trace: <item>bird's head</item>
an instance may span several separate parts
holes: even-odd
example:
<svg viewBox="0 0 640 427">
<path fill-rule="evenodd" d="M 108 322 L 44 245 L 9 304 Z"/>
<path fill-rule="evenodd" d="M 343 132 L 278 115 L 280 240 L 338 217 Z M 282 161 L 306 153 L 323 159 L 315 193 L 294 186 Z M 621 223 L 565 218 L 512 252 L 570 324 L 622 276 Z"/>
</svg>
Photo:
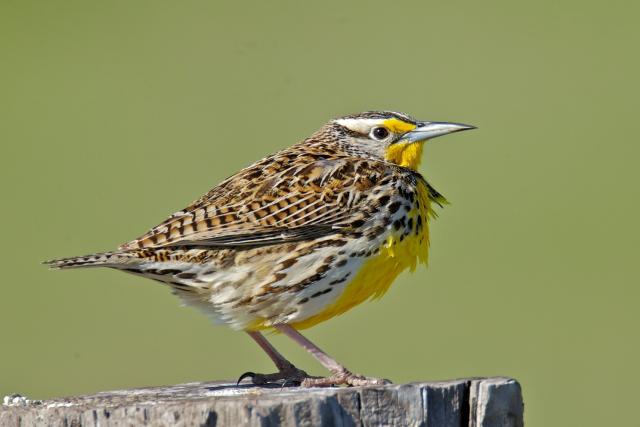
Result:
<svg viewBox="0 0 640 427">
<path fill-rule="evenodd" d="M 345 150 L 355 155 L 387 161 L 416 170 L 420 163 L 424 142 L 433 138 L 451 133 L 476 128 L 472 126 L 458 123 L 418 121 L 403 113 L 383 111 L 373 111 L 341 117 L 330 122 L 325 128 L 337 136 L 339 142 Z"/>
</svg>

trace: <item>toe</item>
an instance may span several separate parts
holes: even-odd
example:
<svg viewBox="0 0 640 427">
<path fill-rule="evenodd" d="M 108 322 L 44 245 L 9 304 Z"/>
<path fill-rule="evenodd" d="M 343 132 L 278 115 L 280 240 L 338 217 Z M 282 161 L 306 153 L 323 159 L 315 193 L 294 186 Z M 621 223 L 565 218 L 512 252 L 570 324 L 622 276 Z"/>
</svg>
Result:
<svg viewBox="0 0 640 427">
<path fill-rule="evenodd" d="M 272 385 L 281 385 L 282 387 L 291 386 L 298 386 L 306 379 L 311 377 L 306 372 L 292 366 L 293 367 L 271 374 L 263 374 L 252 372 L 247 372 L 241 375 L 237 382 L 238 386 L 245 378 L 251 378 L 252 383 L 259 386 Z"/>
<path fill-rule="evenodd" d="M 359 375 L 351 374 L 345 378 L 345 384 L 352 386 L 380 386 L 385 385 L 392 384 L 390 380 L 380 378 L 370 377 L 366 377 Z"/>
<path fill-rule="evenodd" d="M 322 378 L 307 378 L 300 384 L 304 387 L 327 387 L 344 385 L 349 386 L 378 386 L 392 384 L 389 380 L 371 377 L 366 377 L 351 373 L 347 371 L 334 374 L 328 377 Z"/>
</svg>

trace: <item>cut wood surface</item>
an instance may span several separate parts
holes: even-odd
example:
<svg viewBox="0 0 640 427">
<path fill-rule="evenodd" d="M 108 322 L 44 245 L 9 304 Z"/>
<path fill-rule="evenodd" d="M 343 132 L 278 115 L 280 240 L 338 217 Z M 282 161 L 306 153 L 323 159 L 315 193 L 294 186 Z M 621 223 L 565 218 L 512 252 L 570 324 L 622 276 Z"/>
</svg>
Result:
<svg viewBox="0 0 640 427">
<path fill-rule="evenodd" d="M 519 382 L 509 378 L 495 377 L 363 387 L 306 389 L 295 387 L 260 387 L 222 382 L 201 382 L 170 386 L 103 392 L 91 395 L 36 401 L 17 395 L 6 396 L 0 410 L 0 426 L 7 426 L 161 426 L 362 426 L 484 426 L 523 426 L 523 404 Z"/>
</svg>

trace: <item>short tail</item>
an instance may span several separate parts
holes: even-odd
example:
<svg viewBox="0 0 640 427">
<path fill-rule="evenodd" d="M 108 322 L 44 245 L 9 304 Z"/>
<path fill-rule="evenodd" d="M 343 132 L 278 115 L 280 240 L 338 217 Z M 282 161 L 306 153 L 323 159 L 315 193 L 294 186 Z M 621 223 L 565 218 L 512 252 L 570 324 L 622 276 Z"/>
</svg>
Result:
<svg viewBox="0 0 640 427">
<path fill-rule="evenodd" d="M 107 252 L 103 253 L 99 253 L 82 256 L 51 260 L 42 263 L 53 269 L 80 268 L 81 267 L 113 267 L 120 266 L 136 258 L 136 256 L 129 252 Z"/>
</svg>

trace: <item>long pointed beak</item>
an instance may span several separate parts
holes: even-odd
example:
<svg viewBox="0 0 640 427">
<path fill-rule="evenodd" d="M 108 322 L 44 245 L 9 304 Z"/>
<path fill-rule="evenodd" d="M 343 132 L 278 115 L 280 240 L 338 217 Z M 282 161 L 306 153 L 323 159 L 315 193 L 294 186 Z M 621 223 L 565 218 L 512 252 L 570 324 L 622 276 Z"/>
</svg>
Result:
<svg viewBox="0 0 640 427">
<path fill-rule="evenodd" d="M 443 122 L 421 122 L 415 129 L 405 134 L 398 142 L 414 142 L 423 141 L 444 135 L 456 132 L 467 130 L 476 129 L 475 126 L 457 123 Z"/>
</svg>

